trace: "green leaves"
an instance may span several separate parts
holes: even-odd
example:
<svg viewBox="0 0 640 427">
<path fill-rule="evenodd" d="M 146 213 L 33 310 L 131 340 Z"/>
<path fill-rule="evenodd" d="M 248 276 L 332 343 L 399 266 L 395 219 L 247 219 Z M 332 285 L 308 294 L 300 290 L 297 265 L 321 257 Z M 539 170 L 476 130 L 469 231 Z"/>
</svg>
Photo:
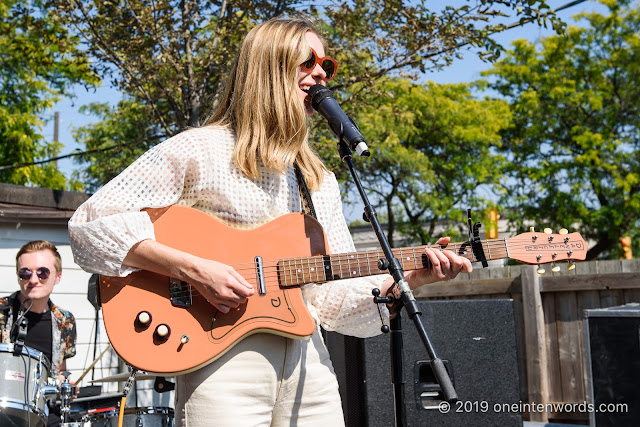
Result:
<svg viewBox="0 0 640 427">
<path fill-rule="evenodd" d="M 148 117 L 153 114 L 145 104 L 131 99 L 126 99 L 119 102 L 116 107 L 111 107 L 106 104 L 100 103 L 90 104 L 82 108 L 81 112 L 89 113 L 99 118 L 100 122 L 76 129 L 74 136 L 77 140 L 85 142 L 88 153 L 77 157 L 76 161 L 89 165 L 83 172 L 76 174 L 76 178 L 82 181 L 90 192 L 96 191 L 106 182 L 112 179 L 138 157 L 161 140 L 163 133 L 159 126 L 149 126 Z"/>
<path fill-rule="evenodd" d="M 49 14 L 40 1 L 1 0 L 0 5 L 0 121 L 0 166 L 28 163 L 57 155 L 63 145 L 57 142 L 45 141 L 41 134 L 42 123 L 40 116 L 63 96 L 68 96 L 72 84 L 95 85 L 99 79 L 91 72 L 88 60 L 77 47 L 78 39 L 70 35 L 65 26 Z M 26 185 L 37 185 L 57 189 L 66 188 L 67 184 L 63 175 L 56 168 L 54 164 L 31 166 L 25 168 L 0 170 L 0 181 Z"/>
<path fill-rule="evenodd" d="M 621 9 L 616 6 L 608 16 L 588 14 L 589 28 L 569 28 L 567 35 L 547 38 L 538 52 L 533 45 L 523 41 L 514 44 L 513 50 L 487 74 L 493 78 L 490 87 L 508 99 L 515 114 L 513 123 L 503 134 L 509 164 L 505 170 L 508 179 L 503 182 L 505 192 L 501 202 L 509 209 L 509 219 L 521 229 L 526 229 L 530 220 L 539 226 L 576 228 L 585 236 L 597 242 L 588 254 L 589 260 L 598 256 L 616 256 L 620 249 L 617 242 L 623 235 L 636 234 L 639 224 L 638 200 L 640 160 L 637 154 L 640 142 L 640 91 L 636 83 L 640 77 L 640 47 L 638 35 L 640 28 L 640 16 L 637 9 Z"/>
<path fill-rule="evenodd" d="M 356 116 L 356 120 L 369 141 L 372 156 L 362 162 L 362 181 L 372 194 L 372 201 L 388 221 L 390 242 L 397 238 L 396 231 L 401 232 L 414 241 L 425 243 L 433 240 L 444 232 L 457 235 L 462 231 L 458 226 L 465 226 L 463 215 L 467 207 L 488 207 L 491 203 L 483 197 L 482 187 L 489 188 L 500 180 L 503 158 L 495 152 L 500 143 L 499 132 L 508 125 L 510 113 L 504 101 L 482 101 L 474 99 L 469 85 L 440 85 L 430 82 L 425 85 L 417 85 L 407 80 L 389 79 L 380 84 L 375 98 L 368 100 Z M 445 228 L 436 229 L 436 224 Z"/>
<path fill-rule="evenodd" d="M 127 98 L 146 106 L 151 135 L 168 137 L 186 128 L 200 123 L 219 96 L 241 40 L 253 25 L 276 16 L 310 16 L 326 34 L 329 44 L 329 54 L 337 58 L 341 65 L 333 87 L 343 101 L 354 102 L 375 97 L 380 79 L 390 75 L 414 77 L 428 69 L 444 67 L 455 58 L 462 46 L 480 46 L 490 60 L 498 56 L 502 48 L 492 40 L 492 34 L 504 25 L 490 23 L 488 18 L 509 14 L 515 20 L 517 4 L 523 6 L 521 16 L 530 20 L 546 7 L 544 1 L 487 1 L 434 10 L 425 2 L 390 1 L 386 0 L 330 1 L 317 5 L 297 0 L 242 1 L 162 0 L 153 1 L 131 0 L 124 2 L 96 0 L 50 0 L 48 5 L 58 18 L 75 28 L 92 57 L 96 59 L 95 66 L 100 75 L 122 91 Z M 117 114 L 125 121 L 128 116 Z M 96 144 L 87 140 L 89 147 Z"/>
</svg>

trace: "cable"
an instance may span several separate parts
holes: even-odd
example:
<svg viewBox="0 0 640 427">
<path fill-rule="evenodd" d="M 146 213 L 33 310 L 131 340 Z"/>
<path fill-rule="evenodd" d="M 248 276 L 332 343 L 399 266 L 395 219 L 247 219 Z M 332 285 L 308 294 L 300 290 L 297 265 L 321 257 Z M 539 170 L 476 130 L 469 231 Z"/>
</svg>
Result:
<svg viewBox="0 0 640 427">
<path fill-rule="evenodd" d="M 86 154 L 90 154 L 108 151 L 116 148 L 130 146 L 144 141 L 146 140 L 138 140 L 130 142 L 117 144 L 110 146 L 102 148 L 83 151 L 70 153 L 65 155 L 55 157 L 39 161 L 27 163 L 21 163 L 13 165 L 8 165 L 0 166 L 0 171 L 17 169 L 52 162 L 63 159 L 82 155 Z"/>
</svg>

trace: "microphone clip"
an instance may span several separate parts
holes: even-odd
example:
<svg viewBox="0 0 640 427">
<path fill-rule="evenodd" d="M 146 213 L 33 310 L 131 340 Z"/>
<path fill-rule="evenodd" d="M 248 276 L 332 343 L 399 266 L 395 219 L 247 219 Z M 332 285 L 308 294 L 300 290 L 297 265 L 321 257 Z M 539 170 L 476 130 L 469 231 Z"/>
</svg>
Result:
<svg viewBox="0 0 640 427">
<path fill-rule="evenodd" d="M 354 141 L 350 146 L 348 140 L 344 134 L 344 127 L 342 121 L 336 117 L 332 117 L 328 119 L 328 123 L 334 134 L 338 136 L 339 142 L 339 146 L 343 144 L 348 150 L 344 151 L 353 150 L 358 156 L 365 157 L 370 157 L 370 152 L 366 143 L 364 140 Z M 359 128 L 357 124 L 350 116 L 346 116 L 350 121 L 355 128 L 359 131 Z"/>
<path fill-rule="evenodd" d="M 16 356 L 21 354 L 24 347 L 28 329 L 28 320 L 25 316 L 27 312 L 29 312 L 32 306 L 33 302 L 29 297 L 20 306 L 15 323 L 12 325 L 10 333 L 10 339 L 14 344 L 14 348 L 13 352 Z M 29 303 L 28 307 L 24 306 Z"/>
<path fill-rule="evenodd" d="M 12 328 L 11 340 L 14 344 L 13 352 L 15 356 L 20 355 L 25 344 L 25 340 L 27 335 L 28 325 L 28 320 L 25 316 L 20 316 L 16 321 Z"/>
</svg>

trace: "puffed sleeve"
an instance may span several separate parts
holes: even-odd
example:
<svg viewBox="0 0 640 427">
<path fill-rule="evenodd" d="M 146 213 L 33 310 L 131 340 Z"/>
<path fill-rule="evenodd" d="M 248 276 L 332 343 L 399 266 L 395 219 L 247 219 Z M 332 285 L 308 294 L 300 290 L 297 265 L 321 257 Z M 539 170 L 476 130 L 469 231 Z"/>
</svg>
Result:
<svg viewBox="0 0 640 427">
<path fill-rule="evenodd" d="M 75 262 L 86 271 L 112 276 L 125 276 L 137 270 L 122 264 L 124 259 L 133 245 L 147 239 L 155 239 L 153 225 L 148 215 L 140 209 L 165 207 L 176 203 L 183 193 L 185 177 L 189 168 L 189 158 L 185 153 L 191 152 L 189 134 L 185 132 L 175 136 L 149 150 L 122 172 L 103 187 L 78 208 L 70 220 L 68 225 L 71 247 Z"/>
</svg>

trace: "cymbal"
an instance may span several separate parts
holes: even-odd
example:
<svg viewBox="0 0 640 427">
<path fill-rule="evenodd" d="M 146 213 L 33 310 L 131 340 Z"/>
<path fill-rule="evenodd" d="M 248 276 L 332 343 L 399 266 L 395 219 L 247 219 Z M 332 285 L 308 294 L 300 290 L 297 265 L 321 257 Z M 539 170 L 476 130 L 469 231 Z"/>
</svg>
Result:
<svg viewBox="0 0 640 427">
<path fill-rule="evenodd" d="M 90 381 L 91 383 L 102 382 L 123 382 L 128 380 L 130 373 L 128 372 L 121 373 Z M 138 373 L 135 378 L 135 380 L 154 380 L 160 376 L 167 378 L 173 377 L 171 376 L 167 376 L 159 374 Z"/>
</svg>

